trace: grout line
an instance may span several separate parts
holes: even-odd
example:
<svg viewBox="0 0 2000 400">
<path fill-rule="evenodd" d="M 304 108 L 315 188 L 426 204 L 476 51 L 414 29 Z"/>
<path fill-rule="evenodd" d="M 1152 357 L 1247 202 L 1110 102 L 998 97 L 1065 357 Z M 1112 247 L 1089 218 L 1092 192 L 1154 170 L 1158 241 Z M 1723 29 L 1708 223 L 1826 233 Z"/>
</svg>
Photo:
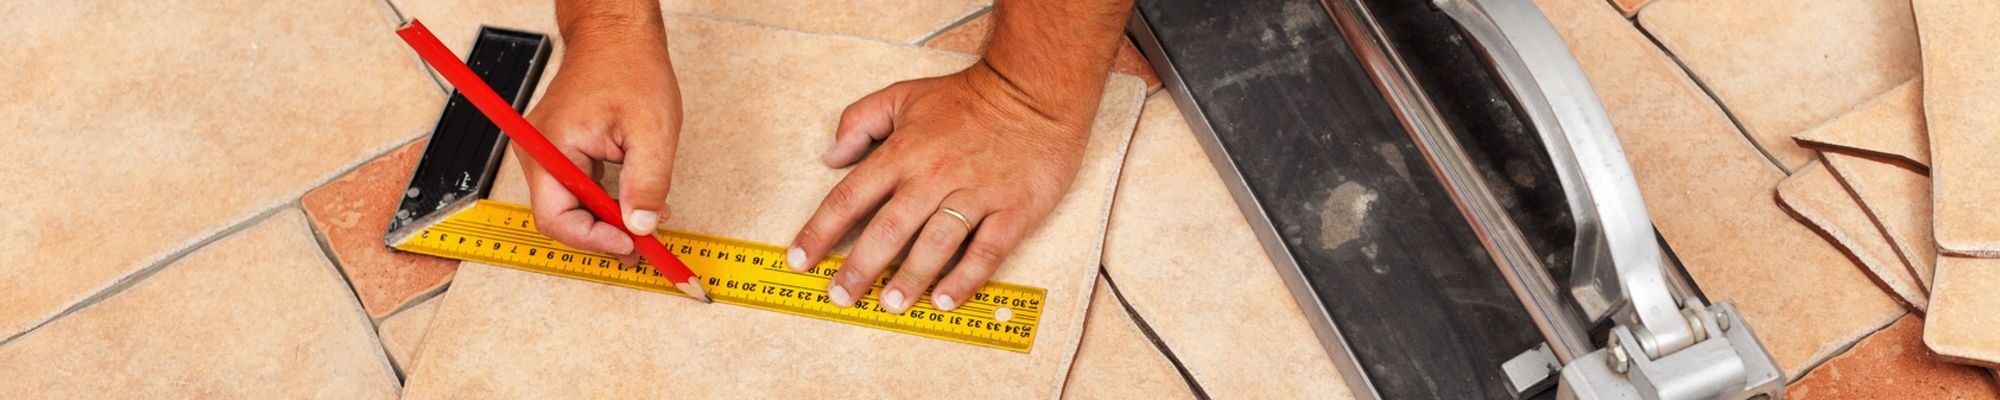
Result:
<svg viewBox="0 0 2000 400">
<path fill-rule="evenodd" d="M 313 213 L 304 205 L 302 197 L 292 203 L 307 216 L 306 221 L 314 241 L 323 256 L 332 266 L 340 276 L 341 281 L 346 287 L 349 293 L 361 309 L 364 315 L 368 314 L 366 303 L 361 299 L 358 289 L 353 282 L 344 264 L 337 256 L 325 235 L 324 231 L 312 217 Z M 370 326 L 375 329 L 380 329 L 380 322 L 369 315 Z"/>
<path fill-rule="evenodd" d="M 442 80 L 423 60 L 412 51 L 404 48 L 405 52 L 416 65 L 417 69 L 427 76 L 439 90 L 449 96 L 451 91 Z M 394 0 L 380 0 L 381 4 L 387 9 L 390 16 L 394 18 L 392 30 L 400 27 L 412 20 L 394 4 Z"/>
<path fill-rule="evenodd" d="M 335 172 L 309 184 L 307 189 L 290 196 L 288 201 L 274 203 L 265 209 L 251 213 L 249 217 L 235 222 L 170 252 L 147 265 L 121 278 L 111 285 L 34 325 L 0 341 L 0 347 L 47 325 L 122 292 L 131 286 L 152 276 L 165 267 L 214 242 L 255 225 L 283 210 L 302 201 L 303 196 L 357 170 L 361 167 L 406 145 L 428 138 L 428 133 L 420 133 L 411 138 L 368 152 L 366 157 L 352 164 L 339 167 Z"/>
<path fill-rule="evenodd" d="M 988 5 L 969 14 L 915 41 L 913 44 L 921 46 L 925 46 L 931 41 L 941 36 L 992 12 L 995 7 L 992 5 Z"/>
<path fill-rule="evenodd" d="M 1163 341 L 1138 312 L 1129 304 L 1116 284 L 1104 267 L 1100 265 L 1098 276 L 1103 278 L 1131 321 L 1135 323 L 1144 335 L 1157 349 L 1172 364 L 1188 386 L 1194 396 L 1198 399 L 1207 400 L 1211 398 L 1183 363 Z"/>
<path fill-rule="evenodd" d="M 366 334 L 374 346 L 375 353 L 386 365 L 392 377 L 396 379 L 399 387 L 404 383 L 405 379 L 400 366 L 393 357 L 389 356 L 387 349 L 380 336 L 380 328 L 368 313 L 358 294 L 344 269 L 333 253 L 321 230 L 305 207 L 302 198 L 294 201 L 291 205 L 297 208 L 306 223 L 306 232 L 312 236 L 315 244 L 321 252 L 321 256 L 333 274 L 332 278 L 340 281 L 348 290 L 351 308 L 359 318 L 364 324 Z"/>
<path fill-rule="evenodd" d="M 0 341 L 0 346 L 4 346 L 14 341 L 77 312 L 100 303 L 125 291 L 151 277 L 195 252 L 213 243 L 261 223 L 289 208 L 292 203 L 280 203 L 256 213 L 246 219 L 224 228 L 187 246 L 175 251 L 140 269 L 118 280 L 111 285 L 72 305 L 62 311 L 19 333 Z"/>
<path fill-rule="evenodd" d="M 1716 95 L 1714 90 L 1688 67 L 1686 63 L 1669 49 L 1654 35 L 1642 25 L 1634 20 L 1632 26 L 1645 37 L 1674 63 L 1724 114 L 1742 137 L 1747 141 L 1769 162 L 1787 176 L 1794 172 L 1787 166 L 1781 162 L 1761 143 L 1756 140 L 1732 110 Z"/>
</svg>

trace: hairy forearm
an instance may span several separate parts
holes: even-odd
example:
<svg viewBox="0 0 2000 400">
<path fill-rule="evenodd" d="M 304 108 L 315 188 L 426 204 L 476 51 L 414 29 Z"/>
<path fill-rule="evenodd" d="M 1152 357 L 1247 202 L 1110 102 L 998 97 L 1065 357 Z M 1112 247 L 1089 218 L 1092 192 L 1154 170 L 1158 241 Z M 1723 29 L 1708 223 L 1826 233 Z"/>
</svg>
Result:
<svg viewBox="0 0 2000 400">
<path fill-rule="evenodd" d="M 1122 32 L 1134 0 L 1001 0 L 996 5 L 994 35 L 984 60 L 1000 79 L 1045 114 L 1059 119 L 1092 118 L 1115 54 L 1123 37 Z"/>
<path fill-rule="evenodd" d="M 616 52 L 636 46 L 665 49 L 666 37 L 658 0 L 556 0 L 556 19 L 565 44 L 569 53 L 602 51 Z"/>
</svg>

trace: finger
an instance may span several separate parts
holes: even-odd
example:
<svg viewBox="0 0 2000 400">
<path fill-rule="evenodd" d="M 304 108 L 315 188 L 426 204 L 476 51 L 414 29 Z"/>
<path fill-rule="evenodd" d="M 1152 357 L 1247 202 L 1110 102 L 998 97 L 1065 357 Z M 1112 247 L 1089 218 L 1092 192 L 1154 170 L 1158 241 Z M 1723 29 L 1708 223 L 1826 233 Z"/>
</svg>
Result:
<svg viewBox="0 0 2000 400">
<path fill-rule="evenodd" d="M 886 138 L 894 130 L 894 118 L 908 91 L 908 83 L 898 83 L 864 97 L 849 106 L 844 110 L 835 134 L 835 142 L 823 156 L 823 162 L 834 168 L 844 167 L 860 160 L 874 141 Z"/>
<path fill-rule="evenodd" d="M 940 311 L 951 311 L 959 306 L 988 281 L 1006 257 L 1025 236 L 1031 227 L 1026 218 L 1010 212 L 1000 212 L 988 216 L 977 225 L 978 230 L 956 267 L 939 282 L 933 293 L 933 305 Z"/>
<path fill-rule="evenodd" d="M 532 212 L 537 230 L 549 237 L 579 250 L 617 254 L 631 253 L 633 246 L 630 237 L 622 229 L 600 222 L 586 210 L 582 209 L 580 201 L 568 192 L 559 181 L 530 159 L 522 157 L 523 171 L 529 187 Z M 582 164 L 583 159 L 580 155 L 568 154 L 572 162 Z"/>
<path fill-rule="evenodd" d="M 805 271 L 815 266 L 860 218 L 872 211 L 887 197 L 898 180 L 893 176 L 864 164 L 850 173 L 831 189 L 818 208 L 795 237 L 787 254 L 786 262 L 794 271 Z M 842 303 L 851 304 L 851 298 Z"/>
<path fill-rule="evenodd" d="M 855 248 L 829 283 L 829 296 L 836 292 L 843 292 L 860 297 L 865 295 L 889 264 L 902 250 L 917 230 L 921 228 L 930 214 L 935 212 L 942 197 L 918 189 L 901 191 L 880 209 L 857 241 Z M 886 312 L 899 314 L 906 310 L 914 297 L 923 292 L 911 291 L 890 292 L 885 290 L 880 297 Z"/>
<path fill-rule="evenodd" d="M 669 213 L 665 203 L 671 184 L 677 136 L 660 132 L 634 132 L 627 136 L 623 165 L 620 175 L 620 196 L 625 228 L 636 234 L 650 235 L 656 232 L 659 223 L 669 217 Z"/>
<path fill-rule="evenodd" d="M 896 299 L 901 302 L 891 301 L 891 295 L 915 294 L 919 296 L 926 291 L 971 232 L 978 220 L 978 215 L 968 213 L 963 201 L 954 201 L 957 197 L 947 196 L 938 211 L 930 215 L 903 263 L 885 288 L 883 298 L 885 307 L 896 313 L 903 313 L 917 300 L 913 297 Z M 964 219 L 946 212 L 947 208 L 962 215 Z"/>
</svg>

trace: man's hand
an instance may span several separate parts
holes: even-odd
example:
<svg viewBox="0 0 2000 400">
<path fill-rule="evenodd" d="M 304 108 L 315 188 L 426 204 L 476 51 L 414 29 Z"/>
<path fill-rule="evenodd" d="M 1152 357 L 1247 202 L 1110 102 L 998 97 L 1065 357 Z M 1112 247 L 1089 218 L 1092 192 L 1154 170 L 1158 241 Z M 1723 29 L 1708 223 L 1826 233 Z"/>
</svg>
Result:
<svg viewBox="0 0 2000 400">
<path fill-rule="evenodd" d="M 586 171 L 597 171 L 600 162 L 623 163 L 619 195 L 624 221 L 599 221 L 557 182 L 529 157 L 519 156 L 528 182 L 537 229 L 551 238 L 582 250 L 628 255 L 633 251 L 632 239 L 624 232 L 651 234 L 669 214 L 665 204 L 682 117 L 681 99 L 656 1 L 567 0 L 558 2 L 557 17 L 566 45 L 563 65 L 548 87 L 541 102 L 526 116 L 574 163 Z"/>
<path fill-rule="evenodd" d="M 1080 167 L 1108 70 L 1131 0 L 1013 0 L 997 4 L 995 41 L 985 59 L 956 74 L 898 83 L 859 100 L 845 110 L 825 162 L 836 169 L 860 162 L 829 194 L 796 237 L 786 259 L 794 269 L 803 270 L 817 264 L 840 239 L 865 216 L 874 214 L 828 288 L 829 298 L 840 307 L 852 306 L 906 246 L 909 254 L 880 297 L 885 311 L 902 314 L 936 281 L 931 301 L 938 310 L 954 310 L 986 283 L 1007 256 L 1061 201 Z M 950 273 L 938 276 L 964 245 L 964 253 Z M 882 144 L 869 155 L 869 146 L 879 140 Z"/>
</svg>

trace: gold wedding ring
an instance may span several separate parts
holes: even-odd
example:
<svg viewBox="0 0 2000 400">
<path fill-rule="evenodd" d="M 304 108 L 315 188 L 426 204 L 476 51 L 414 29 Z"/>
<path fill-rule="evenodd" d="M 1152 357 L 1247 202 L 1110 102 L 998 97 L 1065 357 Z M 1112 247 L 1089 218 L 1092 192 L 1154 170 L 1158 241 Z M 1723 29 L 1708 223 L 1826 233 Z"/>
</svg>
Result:
<svg viewBox="0 0 2000 400">
<path fill-rule="evenodd" d="M 947 207 L 941 207 L 940 211 L 949 215 L 957 219 L 965 226 L 969 233 L 972 230 L 973 226 L 965 215 L 958 211 Z"/>
</svg>

